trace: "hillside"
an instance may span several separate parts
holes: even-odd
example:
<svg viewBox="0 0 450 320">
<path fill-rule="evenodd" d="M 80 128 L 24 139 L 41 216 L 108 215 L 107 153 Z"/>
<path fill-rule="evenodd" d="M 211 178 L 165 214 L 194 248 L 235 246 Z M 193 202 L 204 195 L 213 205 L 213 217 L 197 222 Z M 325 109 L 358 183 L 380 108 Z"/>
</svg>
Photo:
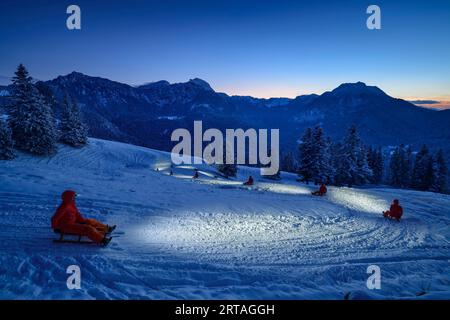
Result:
<svg viewBox="0 0 450 320">
<path fill-rule="evenodd" d="M 367 189 L 330 188 L 327 198 L 312 197 L 309 192 L 315 187 L 297 183 L 294 175 L 282 174 L 283 179 L 276 182 L 262 179 L 257 169 L 241 167 L 237 180 L 215 178 L 215 169 L 200 164 L 200 179 L 192 181 L 193 168 L 189 166 L 175 167 L 173 176 L 169 176 L 170 157 L 167 153 L 110 141 L 91 139 L 87 148 L 77 149 L 60 146 L 58 154 L 48 159 L 21 154 L 16 160 L 0 163 L 0 299 L 28 298 L 33 299 L 177 299 L 278 299 L 317 298 L 332 299 L 357 298 L 450 299 L 450 196 L 423 192 L 379 188 Z M 77 202 L 83 214 L 119 226 L 112 242 L 105 248 L 89 245 L 54 244 L 49 220 L 59 203 L 60 193 L 66 189 L 75 189 L 80 195 Z M 399 223 L 382 219 L 381 214 L 393 198 L 398 198 L 405 209 L 404 219 Z M 82 272 L 82 289 L 71 291 L 66 288 L 66 267 L 73 264 L 80 265 Z M 367 267 L 374 263 L 382 269 L 382 289 L 370 291 L 366 288 Z M 250 173 L 256 178 L 256 186 L 246 189 L 240 184 Z"/>
</svg>

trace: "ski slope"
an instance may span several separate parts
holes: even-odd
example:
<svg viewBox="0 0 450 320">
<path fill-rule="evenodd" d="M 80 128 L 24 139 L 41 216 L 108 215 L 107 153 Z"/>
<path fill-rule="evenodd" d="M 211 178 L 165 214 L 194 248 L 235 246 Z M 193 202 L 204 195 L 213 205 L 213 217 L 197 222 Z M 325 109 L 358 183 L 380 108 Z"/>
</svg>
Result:
<svg viewBox="0 0 450 320">
<path fill-rule="evenodd" d="M 309 195 L 315 187 L 297 183 L 295 175 L 283 174 L 280 181 L 262 180 L 257 169 L 241 167 L 237 179 L 222 179 L 214 169 L 205 165 L 199 165 L 200 178 L 192 181 L 193 167 L 188 165 L 175 167 L 170 177 L 170 154 L 115 142 L 92 139 L 87 147 L 79 149 L 60 146 L 58 154 L 50 158 L 42 158 L 21 154 L 13 161 L 0 161 L 0 299 L 346 299 L 450 299 L 450 196 L 431 193 L 381 188 L 368 189 L 330 188 L 325 199 Z M 60 202 L 60 195 L 66 188 L 79 192 L 77 203 L 82 214 L 118 226 L 112 242 L 106 249 L 95 245 L 55 244 L 51 241 L 56 237 L 49 227 L 51 216 Z M 380 214 L 397 197 L 405 209 L 404 219 L 399 223 L 383 219 Z M 81 290 L 69 290 L 66 286 L 66 267 L 77 264 L 81 269 Z M 381 290 L 369 290 L 366 286 L 368 265 L 378 265 L 381 269 Z M 251 173 L 256 181 L 255 187 L 243 187 L 242 183 Z"/>
</svg>

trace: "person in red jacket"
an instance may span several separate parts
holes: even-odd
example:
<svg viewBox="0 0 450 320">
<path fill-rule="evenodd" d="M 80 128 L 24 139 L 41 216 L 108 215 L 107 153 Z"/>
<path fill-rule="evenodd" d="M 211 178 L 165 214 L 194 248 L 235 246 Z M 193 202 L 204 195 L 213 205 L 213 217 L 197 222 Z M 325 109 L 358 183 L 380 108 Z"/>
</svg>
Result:
<svg viewBox="0 0 450 320">
<path fill-rule="evenodd" d="M 249 176 L 248 180 L 243 184 L 247 186 L 252 186 L 254 183 L 253 177 L 251 176 Z"/>
<path fill-rule="evenodd" d="M 383 212 L 384 217 L 389 218 L 395 219 L 398 221 L 399 221 L 403 214 L 403 209 L 399 204 L 399 200 L 395 199 L 391 205 L 389 211 L 387 211 Z"/>
<path fill-rule="evenodd" d="M 93 241 L 97 243 L 107 244 L 112 239 L 105 236 L 106 234 L 112 232 L 115 228 L 115 226 L 110 227 L 94 219 L 86 219 L 82 217 L 75 204 L 76 192 L 69 190 L 65 190 L 62 195 L 62 203 L 56 211 L 51 220 L 52 229 L 57 230 L 63 233 L 68 233 L 86 236 Z"/>
<path fill-rule="evenodd" d="M 324 196 L 327 192 L 327 188 L 324 183 L 321 183 L 320 187 L 318 188 L 320 189 L 312 193 L 312 195 Z"/>
</svg>

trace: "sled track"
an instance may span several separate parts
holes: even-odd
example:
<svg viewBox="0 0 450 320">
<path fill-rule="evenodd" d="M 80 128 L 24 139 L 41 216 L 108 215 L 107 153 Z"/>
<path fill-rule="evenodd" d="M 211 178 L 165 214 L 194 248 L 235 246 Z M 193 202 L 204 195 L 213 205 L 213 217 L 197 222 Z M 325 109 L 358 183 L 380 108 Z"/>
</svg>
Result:
<svg viewBox="0 0 450 320">
<path fill-rule="evenodd" d="M 0 167 L 0 223 L 0 298 L 18 298 L 69 299 L 73 298 L 122 299 L 132 298 L 175 299 L 234 299 L 325 298 L 342 299 L 346 292 L 365 289 L 367 265 L 376 264 L 382 268 L 383 286 L 377 297 L 416 298 L 418 293 L 425 298 L 431 291 L 450 296 L 450 197 L 432 194 L 388 189 L 369 189 L 329 188 L 329 195 L 323 198 L 310 196 L 313 187 L 297 183 L 294 177 L 273 182 L 265 181 L 251 190 L 230 186 L 230 182 L 204 175 L 197 181 L 168 176 L 166 165 L 170 156 L 160 152 L 94 139 L 87 148 L 75 149 L 64 147 L 51 160 L 26 156 Z M 60 193 L 68 187 L 79 191 L 78 207 L 82 213 L 105 222 L 117 224 L 119 234 L 108 247 L 53 244 L 54 235 L 49 227 L 49 220 L 60 201 Z M 75 292 L 65 289 L 66 267 L 72 264 L 80 265 L 83 273 L 83 290 Z M 381 211 L 388 206 L 393 197 L 400 198 L 406 213 L 400 223 L 381 218 Z M 257 169 L 246 168 L 233 182 L 246 179 L 249 172 L 258 178 Z M 154 167 L 166 168 L 156 173 Z"/>
</svg>

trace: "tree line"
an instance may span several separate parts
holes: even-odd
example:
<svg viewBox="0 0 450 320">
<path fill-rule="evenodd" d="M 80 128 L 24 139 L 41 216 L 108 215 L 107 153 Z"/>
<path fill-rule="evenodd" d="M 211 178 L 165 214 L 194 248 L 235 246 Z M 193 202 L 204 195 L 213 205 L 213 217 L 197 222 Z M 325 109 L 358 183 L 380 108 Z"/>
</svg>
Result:
<svg viewBox="0 0 450 320">
<path fill-rule="evenodd" d="M 43 95 L 24 66 L 21 63 L 18 67 L 12 80 L 11 104 L 7 106 L 8 116 L 4 119 L 0 119 L 0 159 L 5 160 L 9 160 L 15 157 L 15 149 L 31 153 L 31 154 L 48 156 L 55 153 L 57 142 L 61 142 L 74 147 L 80 147 L 86 145 L 88 140 L 87 136 L 88 130 L 86 125 L 82 119 L 79 107 L 75 100 L 69 97 L 67 93 L 62 104 L 61 115 L 59 121 L 55 117 L 51 108 L 49 98 Z"/>
<path fill-rule="evenodd" d="M 312 182 L 316 184 L 323 183 L 340 186 L 346 185 L 351 186 L 367 184 L 386 184 L 400 188 L 409 188 L 424 191 L 432 191 L 442 193 L 449 193 L 447 185 L 448 177 L 448 170 L 445 159 L 444 152 L 440 150 L 433 154 L 425 144 L 418 152 L 413 152 L 410 146 L 399 145 L 392 150 L 384 150 L 365 145 L 358 134 L 357 127 L 353 125 L 347 131 L 346 135 L 341 141 L 335 142 L 325 135 L 324 131 L 320 126 L 306 129 L 301 138 L 298 147 L 297 157 L 293 151 L 286 152 L 281 158 L 281 170 L 298 173 L 299 179 L 307 183 Z"/>
</svg>

